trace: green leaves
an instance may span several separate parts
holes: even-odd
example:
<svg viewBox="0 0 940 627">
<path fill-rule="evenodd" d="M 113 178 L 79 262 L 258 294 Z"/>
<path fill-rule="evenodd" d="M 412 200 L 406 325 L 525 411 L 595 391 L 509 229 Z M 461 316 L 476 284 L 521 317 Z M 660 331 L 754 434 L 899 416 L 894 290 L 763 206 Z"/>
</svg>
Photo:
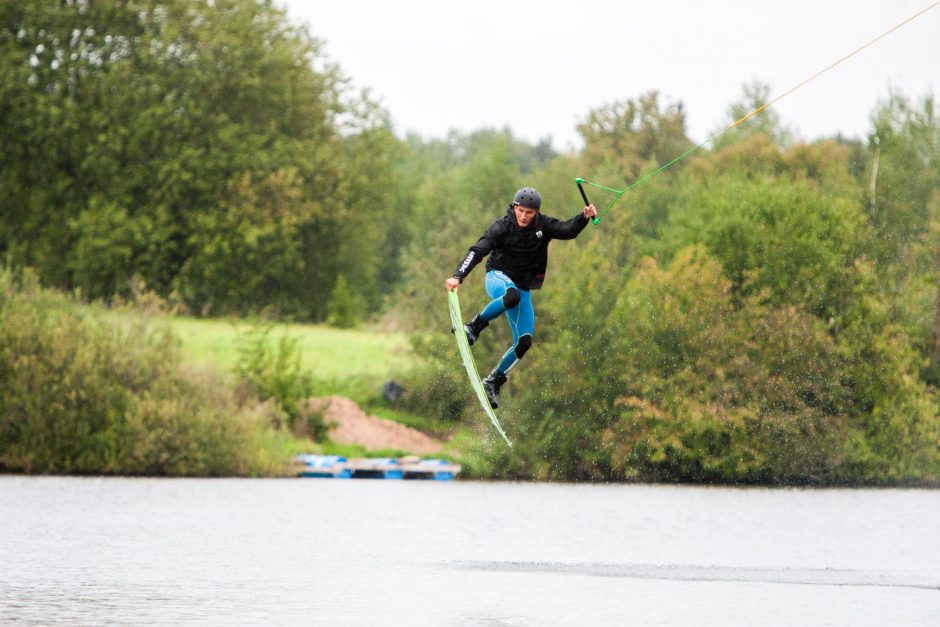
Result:
<svg viewBox="0 0 940 627">
<path fill-rule="evenodd" d="M 591 172 L 590 180 L 600 180 L 600 172 L 611 175 L 611 180 L 635 181 L 649 170 L 668 162 L 692 146 L 685 134 L 685 119 L 681 104 L 671 104 L 661 105 L 658 92 L 652 91 L 635 100 L 629 99 L 605 105 L 590 112 L 585 121 L 577 127 L 585 143 L 584 155 L 586 170 Z"/>
<path fill-rule="evenodd" d="M 935 354 L 937 274 L 935 265 L 936 201 L 940 189 L 914 155 L 927 153 L 911 146 L 930 137 L 922 115 L 899 111 L 891 151 L 883 143 L 881 168 L 891 167 L 896 181 L 913 175 L 914 188 L 893 187 L 877 193 L 877 205 L 906 206 L 908 240 L 879 241 L 889 233 L 872 212 L 862 160 L 868 157 L 858 143 L 828 141 L 782 146 L 783 134 L 770 137 L 758 129 L 731 137 L 722 148 L 698 154 L 681 170 L 666 173 L 627 195 L 614 220 L 584 232 L 576 242 L 553 244 L 550 281 L 537 296 L 535 342 L 507 385 L 506 422 L 521 433 L 515 461 L 494 453 L 487 461 L 498 474 L 570 480 L 637 479 L 667 481 L 821 483 L 928 483 L 940 480 L 938 391 L 931 383 L 928 356 Z M 671 137 L 668 127 L 644 126 L 641 106 L 632 103 L 596 113 L 584 153 L 555 160 L 534 178 L 546 197 L 578 204 L 573 174 L 585 174 L 585 163 L 631 175 L 651 153 L 640 148 L 648 131 L 655 146 Z M 474 349 L 496 356 L 509 343 L 497 320 L 491 339 Z M 886 246 L 898 251 L 892 263 L 884 263 Z"/>
<path fill-rule="evenodd" d="M 285 315 L 322 320 L 326 301 L 309 295 L 331 291 L 340 267 L 370 294 L 366 306 L 378 306 L 378 245 L 384 237 L 377 220 L 394 194 L 391 176 L 397 147 L 382 110 L 365 96 L 349 95 L 339 70 L 322 56 L 321 45 L 270 3 L 248 0 L 104 4 L 13 1 L 3 5 L 6 28 L 0 30 L 0 60 L 6 70 L 0 76 L 0 111 L 4 112 L 0 158 L 0 248 L 14 263 L 35 266 L 44 281 L 102 298 L 128 294 L 130 278 L 136 276 L 164 296 L 179 295 L 191 309 L 206 313 L 250 313 L 269 307 Z M 347 232 L 355 234 L 355 246 L 348 244 Z"/>
<path fill-rule="evenodd" d="M 262 323 L 249 331 L 241 340 L 237 370 L 240 377 L 261 399 L 274 401 L 287 416 L 288 426 L 316 439 L 326 436 L 327 429 L 320 416 L 309 410 L 306 402 L 313 394 L 313 380 L 311 374 L 301 368 L 301 355 L 298 345 L 298 339 L 284 334 L 277 338 L 272 335 L 274 327 L 271 323 Z"/>
<path fill-rule="evenodd" d="M 58 292 L 40 288 L 31 272 L 21 276 L 0 268 L 0 439 L 0 469 L 20 472 L 171 475 L 246 475 L 284 472 L 284 460 L 276 457 L 287 438 L 271 424 L 282 415 L 270 405 L 263 405 L 254 394 L 236 394 L 230 383 L 212 374 L 182 365 L 177 342 L 167 329 L 157 326 L 141 312 L 131 310 L 119 316 L 91 307 L 77 305 Z"/>
<path fill-rule="evenodd" d="M 815 178 L 806 177 L 807 162 L 814 162 L 804 147 L 771 153 L 775 173 L 734 168 L 711 173 L 702 181 L 695 172 L 695 183 L 684 187 L 663 234 L 669 252 L 696 242 L 704 244 L 712 255 L 721 260 L 725 274 L 733 281 L 735 292 L 744 296 L 764 291 L 771 302 L 778 304 L 798 304 L 824 319 L 843 317 L 859 286 L 855 266 L 863 261 L 870 235 L 845 167 L 841 169 L 827 165 L 830 175 L 820 168 L 815 169 Z M 824 161 L 845 160 L 845 152 L 833 151 Z M 725 155 L 723 150 L 714 157 L 720 162 Z M 823 144 L 815 151 L 825 155 Z"/>
</svg>

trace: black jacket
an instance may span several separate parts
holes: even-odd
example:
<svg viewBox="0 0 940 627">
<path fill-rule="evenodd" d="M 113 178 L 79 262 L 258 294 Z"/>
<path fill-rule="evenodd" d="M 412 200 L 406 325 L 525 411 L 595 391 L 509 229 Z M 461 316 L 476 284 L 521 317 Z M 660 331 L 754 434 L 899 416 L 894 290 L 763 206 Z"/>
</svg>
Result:
<svg viewBox="0 0 940 627">
<path fill-rule="evenodd" d="M 539 212 L 528 226 L 523 228 L 518 225 L 512 205 L 505 216 L 491 224 L 480 239 L 472 246 L 457 268 L 453 276 L 462 281 L 485 256 L 490 255 L 486 265 L 487 271 L 495 270 L 503 271 L 520 289 L 539 289 L 543 283 L 547 265 L 547 251 L 549 242 L 553 239 L 574 239 L 590 221 L 580 213 L 570 219 L 563 221 Z"/>
</svg>

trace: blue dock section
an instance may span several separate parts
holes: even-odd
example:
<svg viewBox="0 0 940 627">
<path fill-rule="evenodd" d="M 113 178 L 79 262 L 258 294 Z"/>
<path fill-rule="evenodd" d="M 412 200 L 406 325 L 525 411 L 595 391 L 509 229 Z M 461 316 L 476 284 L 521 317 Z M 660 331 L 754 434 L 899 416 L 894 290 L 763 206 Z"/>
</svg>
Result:
<svg viewBox="0 0 940 627">
<path fill-rule="evenodd" d="M 307 454 L 300 454 L 294 460 L 297 476 L 316 478 L 351 478 L 448 480 L 454 479 L 461 470 L 461 465 L 452 464 L 442 459 L 421 459 L 416 457 L 396 458 L 348 458 L 341 456 L 334 456 Z"/>
</svg>

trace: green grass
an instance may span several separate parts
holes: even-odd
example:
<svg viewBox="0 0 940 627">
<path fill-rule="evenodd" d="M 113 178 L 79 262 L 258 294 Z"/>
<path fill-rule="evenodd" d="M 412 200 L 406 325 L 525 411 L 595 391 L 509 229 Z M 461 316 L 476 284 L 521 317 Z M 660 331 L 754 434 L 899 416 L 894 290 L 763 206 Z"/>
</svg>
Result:
<svg viewBox="0 0 940 627">
<path fill-rule="evenodd" d="M 284 334 L 297 339 L 302 367 L 313 375 L 316 380 L 338 382 L 353 378 L 373 382 L 397 377 L 416 362 L 405 334 L 382 332 L 371 330 L 341 330 L 320 325 L 302 324 L 276 324 L 268 338 L 272 345 Z M 230 319 L 199 319 L 183 317 L 172 317 L 165 320 L 181 340 L 184 357 L 190 361 L 214 366 L 221 371 L 232 372 L 237 364 L 239 345 L 255 326 L 249 321 Z"/>
<path fill-rule="evenodd" d="M 466 427 L 442 421 L 434 417 L 418 416 L 397 410 L 381 397 L 382 382 L 388 379 L 401 380 L 405 372 L 417 365 L 418 359 L 412 352 L 407 336 L 402 333 L 381 332 L 367 327 L 354 330 L 340 330 L 321 325 L 301 324 L 276 324 L 267 338 L 274 345 L 284 333 L 297 340 L 302 367 L 314 377 L 316 396 L 338 395 L 350 398 L 356 402 L 369 414 L 401 423 L 439 438 L 455 438 L 439 456 L 460 464 L 461 451 L 478 438 Z M 239 346 L 257 326 L 250 321 L 235 319 L 200 319 L 185 317 L 165 317 L 165 321 L 180 340 L 184 359 L 192 363 L 204 365 L 234 377 L 239 354 Z M 345 455 L 349 457 L 376 456 L 401 456 L 407 452 L 392 450 L 368 451 L 359 445 L 346 445 L 329 442 L 315 443 L 307 441 L 303 443 L 293 442 L 285 452 L 291 457 L 299 452 Z"/>
<path fill-rule="evenodd" d="M 399 379 L 417 362 L 405 333 L 380 332 L 373 329 L 341 330 L 321 325 L 301 324 L 276 324 L 267 339 L 273 344 L 284 334 L 297 339 L 302 367 L 313 376 L 316 396 L 345 396 L 357 402 L 367 413 L 399 422 L 441 438 L 453 429 L 454 425 L 443 423 L 431 417 L 416 416 L 391 408 L 381 395 L 382 383 L 388 379 Z M 181 340 L 184 359 L 193 363 L 205 365 L 233 376 L 238 358 L 240 344 L 256 326 L 252 322 L 238 319 L 200 319 L 185 317 L 169 317 L 164 320 Z"/>
</svg>

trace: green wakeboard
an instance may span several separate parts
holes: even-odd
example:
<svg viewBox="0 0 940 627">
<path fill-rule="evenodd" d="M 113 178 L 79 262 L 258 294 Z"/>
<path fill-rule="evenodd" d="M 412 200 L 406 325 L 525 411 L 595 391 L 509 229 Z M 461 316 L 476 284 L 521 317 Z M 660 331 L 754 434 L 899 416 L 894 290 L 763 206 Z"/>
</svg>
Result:
<svg viewBox="0 0 940 627">
<path fill-rule="evenodd" d="M 480 402 L 483 409 L 498 432 L 511 448 L 512 445 L 502 428 L 497 417 L 490 404 L 485 392 L 476 367 L 464 329 L 458 296 L 456 291 L 448 291 L 449 303 L 453 332 L 464 365 L 472 386 Z"/>
</svg>

